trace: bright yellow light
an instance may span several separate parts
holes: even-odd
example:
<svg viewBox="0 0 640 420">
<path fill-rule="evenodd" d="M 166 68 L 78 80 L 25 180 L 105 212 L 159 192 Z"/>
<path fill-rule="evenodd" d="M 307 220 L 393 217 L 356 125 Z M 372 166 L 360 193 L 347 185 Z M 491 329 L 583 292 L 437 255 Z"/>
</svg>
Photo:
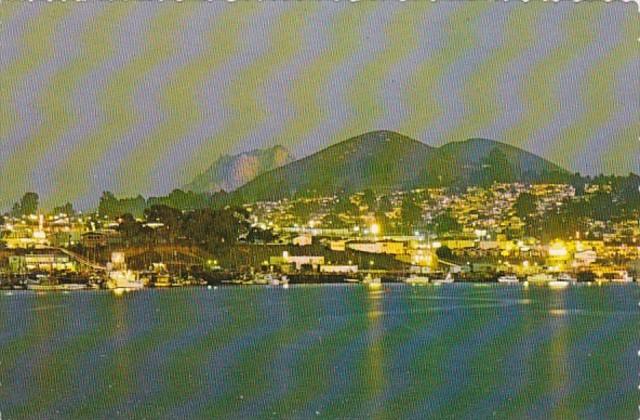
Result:
<svg viewBox="0 0 640 420">
<path fill-rule="evenodd" d="M 563 242 L 557 242 L 553 244 L 552 244 L 549 249 L 549 253 L 550 257 L 563 258 L 568 256 L 568 251 Z"/>
<path fill-rule="evenodd" d="M 371 225 L 370 230 L 373 235 L 378 235 L 380 232 L 380 226 L 376 223 L 375 223 Z"/>
</svg>

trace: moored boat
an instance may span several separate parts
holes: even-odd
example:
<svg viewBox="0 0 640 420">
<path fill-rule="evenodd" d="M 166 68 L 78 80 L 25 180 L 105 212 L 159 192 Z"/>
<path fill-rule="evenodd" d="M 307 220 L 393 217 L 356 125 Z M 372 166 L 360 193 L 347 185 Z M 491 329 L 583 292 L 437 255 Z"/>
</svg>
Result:
<svg viewBox="0 0 640 420">
<path fill-rule="evenodd" d="M 381 278 L 379 277 L 374 277 L 370 274 L 366 274 L 368 275 L 363 279 L 363 283 L 371 287 L 377 287 L 381 286 L 382 282 Z"/>
<path fill-rule="evenodd" d="M 503 275 L 498 278 L 498 283 L 507 284 L 517 284 L 519 283 L 519 279 L 514 275 Z"/>
<path fill-rule="evenodd" d="M 280 276 L 275 274 L 270 274 L 268 275 L 267 276 L 268 284 L 272 286 L 283 286 L 288 285 L 289 281 L 288 277 L 284 275 Z"/>
<path fill-rule="evenodd" d="M 628 283 L 633 282 L 633 278 L 631 277 L 627 271 L 616 272 L 609 280 L 612 282 L 617 283 Z"/>
<path fill-rule="evenodd" d="M 540 274 L 531 275 L 527 277 L 527 282 L 530 284 L 546 284 L 548 283 L 557 280 L 552 275 L 544 273 L 538 273 Z"/>
<path fill-rule="evenodd" d="M 570 286 L 571 283 L 567 281 L 561 280 L 552 280 L 547 283 L 549 287 L 554 288 L 565 288 L 569 286 Z"/>
<path fill-rule="evenodd" d="M 78 283 L 65 283 L 58 285 L 60 289 L 60 290 L 69 291 L 83 290 L 88 288 L 90 287 L 86 284 Z"/>
<path fill-rule="evenodd" d="M 171 287 L 172 285 L 171 276 L 168 274 L 162 273 L 164 274 L 160 274 L 156 275 L 154 283 L 154 287 L 160 288 L 167 287 Z"/>
<path fill-rule="evenodd" d="M 411 285 L 424 285 L 428 284 L 430 280 L 427 276 L 414 275 L 410 275 L 409 277 L 404 280 L 405 283 Z"/>
<path fill-rule="evenodd" d="M 566 282 L 570 284 L 574 284 L 577 283 L 577 278 L 574 277 L 567 273 L 563 273 L 558 276 L 557 281 L 561 281 Z"/>
<path fill-rule="evenodd" d="M 440 279 L 436 279 L 431 282 L 435 285 L 439 285 L 455 283 L 454 282 L 453 274 L 449 273 L 445 276 L 445 278 Z"/>
<path fill-rule="evenodd" d="M 130 270 L 115 270 L 109 272 L 107 276 L 106 286 L 108 289 L 135 290 L 142 289 L 144 286 L 141 280 Z"/>
</svg>

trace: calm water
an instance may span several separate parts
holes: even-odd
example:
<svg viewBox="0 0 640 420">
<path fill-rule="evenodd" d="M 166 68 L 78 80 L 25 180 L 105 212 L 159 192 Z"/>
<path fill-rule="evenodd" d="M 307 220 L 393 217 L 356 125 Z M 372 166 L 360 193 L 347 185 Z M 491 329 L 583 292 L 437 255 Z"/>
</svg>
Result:
<svg viewBox="0 0 640 420">
<path fill-rule="evenodd" d="M 94 417 L 107 418 L 260 417 L 295 418 L 324 417 L 386 418 L 409 417 L 459 418 L 512 417 L 637 418 L 639 401 L 640 291 L 639 286 L 575 287 L 560 291 L 542 288 L 460 285 L 437 287 L 409 287 L 397 284 L 376 292 L 359 285 L 294 286 L 287 290 L 263 287 L 230 287 L 213 290 L 194 288 L 142 291 L 119 297 L 104 291 L 40 294 L 17 292 L 0 294 L 0 411 L 3 419 L 18 418 Z"/>
</svg>

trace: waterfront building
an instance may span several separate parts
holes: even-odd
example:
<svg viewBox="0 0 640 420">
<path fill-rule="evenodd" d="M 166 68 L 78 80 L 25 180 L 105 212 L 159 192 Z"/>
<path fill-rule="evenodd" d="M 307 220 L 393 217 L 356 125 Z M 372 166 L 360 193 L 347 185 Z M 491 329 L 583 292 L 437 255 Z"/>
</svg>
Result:
<svg viewBox="0 0 640 420">
<path fill-rule="evenodd" d="M 9 256 L 9 267 L 12 272 L 17 273 L 32 271 L 75 271 L 77 267 L 75 262 L 67 255 L 55 253 L 29 253 L 31 254 Z"/>
<path fill-rule="evenodd" d="M 351 242 L 347 244 L 348 248 L 357 251 L 376 254 L 384 254 L 399 255 L 405 253 L 405 245 L 403 242 L 389 241 L 379 241 L 375 242 Z"/>
<path fill-rule="evenodd" d="M 325 256 L 291 256 L 285 253 L 281 256 L 274 256 L 270 257 L 269 261 L 269 265 L 274 266 L 293 266 L 297 270 L 302 270 L 305 266 L 315 271 L 319 270 L 320 266 L 325 264 Z"/>
<path fill-rule="evenodd" d="M 321 265 L 319 269 L 320 273 L 341 274 L 357 274 L 359 269 L 357 265 Z"/>
</svg>

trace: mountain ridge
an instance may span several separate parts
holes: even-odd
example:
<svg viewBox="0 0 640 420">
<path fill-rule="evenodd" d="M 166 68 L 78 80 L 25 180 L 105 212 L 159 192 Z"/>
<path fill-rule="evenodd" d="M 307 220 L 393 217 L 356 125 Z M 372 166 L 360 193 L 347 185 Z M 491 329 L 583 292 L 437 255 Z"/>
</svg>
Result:
<svg viewBox="0 0 640 420">
<path fill-rule="evenodd" d="M 289 150 L 279 144 L 273 147 L 256 149 L 232 155 L 224 155 L 219 158 L 205 171 L 197 176 L 189 183 L 184 186 L 185 190 L 201 193 L 211 193 L 219 191 L 233 191 L 263 173 L 293 161 L 294 159 Z"/>
<path fill-rule="evenodd" d="M 451 142 L 438 147 L 434 147 L 394 131 L 381 130 L 364 133 L 337 143 L 303 158 L 262 173 L 230 194 L 230 199 L 236 202 L 274 200 L 299 195 L 350 193 L 371 189 L 380 191 L 401 190 L 430 186 L 457 187 L 489 184 L 493 182 L 536 182 L 554 180 L 570 176 L 569 172 L 554 163 L 514 146 L 488 139 L 474 138 Z"/>
</svg>

